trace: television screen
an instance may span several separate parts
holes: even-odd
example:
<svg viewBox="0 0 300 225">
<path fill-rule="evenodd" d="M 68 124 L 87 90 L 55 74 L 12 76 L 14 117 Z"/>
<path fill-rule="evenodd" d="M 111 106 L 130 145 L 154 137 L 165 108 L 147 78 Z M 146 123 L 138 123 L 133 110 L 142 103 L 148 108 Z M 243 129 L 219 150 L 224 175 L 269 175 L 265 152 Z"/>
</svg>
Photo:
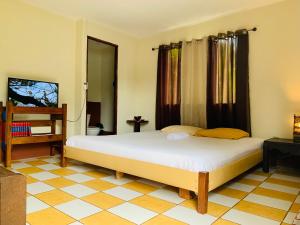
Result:
<svg viewBox="0 0 300 225">
<path fill-rule="evenodd" d="M 58 84 L 56 83 L 45 82 L 41 81 L 29 80 L 14 78 L 8 78 L 8 100 L 12 102 L 15 106 L 28 107 L 58 107 Z"/>
</svg>

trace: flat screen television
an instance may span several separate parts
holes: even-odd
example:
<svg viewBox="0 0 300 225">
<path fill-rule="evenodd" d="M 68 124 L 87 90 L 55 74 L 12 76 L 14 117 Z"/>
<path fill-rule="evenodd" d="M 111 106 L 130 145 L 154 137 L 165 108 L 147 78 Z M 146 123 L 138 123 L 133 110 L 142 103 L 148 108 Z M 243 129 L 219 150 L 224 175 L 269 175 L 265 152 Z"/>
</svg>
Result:
<svg viewBox="0 0 300 225">
<path fill-rule="evenodd" d="M 26 107 L 58 107 L 58 83 L 46 82 L 42 81 L 30 80 L 15 78 L 8 78 L 8 100 L 12 102 L 15 106 Z"/>
</svg>

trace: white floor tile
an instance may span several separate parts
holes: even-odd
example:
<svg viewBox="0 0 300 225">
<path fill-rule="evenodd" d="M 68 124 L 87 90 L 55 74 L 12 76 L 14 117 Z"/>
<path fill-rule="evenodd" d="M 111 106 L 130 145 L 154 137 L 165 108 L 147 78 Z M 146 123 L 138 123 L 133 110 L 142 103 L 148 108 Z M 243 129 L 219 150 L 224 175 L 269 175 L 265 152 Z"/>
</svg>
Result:
<svg viewBox="0 0 300 225">
<path fill-rule="evenodd" d="M 289 181 L 296 182 L 300 183 L 300 177 L 292 176 L 282 174 L 274 173 L 276 174 L 272 174 L 271 177 L 272 178 L 273 178 Z"/>
<path fill-rule="evenodd" d="M 279 199 L 269 197 L 261 195 L 257 195 L 257 194 L 250 193 L 249 195 L 244 198 L 244 200 L 251 202 L 253 202 L 259 204 L 264 205 L 275 208 L 280 209 L 287 211 L 288 211 L 289 207 L 291 206 L 292 202 L 287 201 Z"/>
<path fill-rule="evenodd" d="M 117 187 L 103 191 L 105 193 L 119 198 L 123 200 L 128 201 L 135 198 L 144 195 L 140 193 L 123 187 Z"/>
<path fill-rule="evenodd" d="M 28 184 L 27 187 L 27 192 L 32 195 L 33 195 L 49 191 L 54 190 L 54 188 L 53 187 L 42 182 L 34 182 L 36 183 Z"/>
<path fill-rule="evenodd" d="M 77 221 L 68 225 L 85 225 Z"/>
<path fill-rule="evenodd" d="M 73 166 L 68 166 L 67 168 L 75 171 L 81 173 L 86 172 L 91 170 L 91 168 L 86 166 L 80 165 L 71 165 Z"/>
<path fill-rule="evenodd" d="M 119 205 L 108 210 L 110 212 L 121 217 L 130 221 L 137 224 L 141 224 L 152 218 L 157 215 L 157 213 L 130 203 L 126 203 Z"/>
<path fill-rule="evenodd" d="M 62 168 L 58 166 L 53 164 L 46 164 L 37 166 L 39 168 L 44 170 L 49 171 L 57 169 L 58 169 Z"/>
<path fill-rule="evenodd" d="M 21 169 L 25 168 L 32 167 L 31 165 L 21 162 L 19 163 L 13 163 L 12 165 L 12 169 Z"/>
<path fill-rule="evenodd" d="M 56 175 L 49 172 L 40 172 L 38 173 L 30 174 L 30 176 L 38 180 L 42 181 L 50 179 L 58 178 L 59 176 Z"/>
<path fill-rule="evenodd" d="M 283 222 L 289 224 L 293 224 L 293 222 L 297 214 L 297 213 L 288 212 L 288 213 L 285 218 Z"/>
<path fill-rule="evenodd" d="M 263 181 L 267 179 L 267 177 L 266 176 L 262 176 L 254 174 L 249 174 L 243 177 L 245 178 L 258 181 Z"/>
<path fill-rule="evenodd" d="M 166 185 L 162 183 L 157 182 L 146 179 L 139 179 L 136 181 L 146 184 L 159 188 L 165 187 Z"/>
<path fill-rule="evenodd" d="M 50 206 L 46 204 L 38 199 L 32 196 L 28 197 L 27 196 L 26 207 L 26 212 L 27 214 L 39 211 L 50 207 Z"/>
<path fill-rule="evenodd" d="M 209 193 L 208 199 L 211 203 L 212 202 L 223 205 L 228 207 L 232 207 L 240 201 L 239 199 L 234 198 L 219 194 L 213 193 Z"/>
<path fill-rule="evenodd" d="M 103 210 L 101 209 L 81 200 L 77 199 L 72 201 L 55 206 L 55 208 L 68 215 L 72 217 L 77 220 L 79 220 L 92 215 L 101 211 Z"/>
<path fill-rule="evenodd" d="M 232 183 L 226 186 L 229 188 L 242 191 L 246 192 L 250 192 L 254 190 L 256 187 L 257 186 L 248 185 L 237 182 L 233 182 L 235 183 Z"/>
<path fill-rule="evenodd" d="M 179 206 L 177 206 L 173 208 L 164 213 L 163 214 L 167 216 L 183 222 L 188 224 L 195 225 L 199 225 L 212 224 L 217 218 L 207 214 L 200 214 L 196 211 L 185 207 Z"/>
<path fill-rule="evenodd" d="M 101 180 L 102 180 L 118 185 L 123 185 L 129 183 L 133 181 L 132 179 L 125 178 L 117 179 L 116 180 L 115 175 L 111 175 L 113 176 L 109 176 L 101 178 Z"/>
<path fill-rule="evenodd" d="M 78 198 L 80 198 L 97 192 L 97 191 L 88 187 L 84 186 L 80 184 L 76 184 L 74 185 L 62 188 L 60 189 Z"/>
<path fill-rule="evenodd" d="M 148 195 L 162 199 L 173 203 L 178 204 L 186 200 L 178 196 L 178 193 L 169 190 L 163 189 L 159 189 L 155 191 L 148 194 Z"/>
<path fill-rule="evenodd" d="M 221 218 L 240 224 L 245 225 L 255 225 L 253 224 L 260 225 L 280 225 L 280 222 L 269 219 L 251 214 L 240 211 L 239 210 L 231 209 Z"/>
<path fill-rule="evenodd" d="M 60 159 L 55 157 L 50 158 L 41 160 L 49 163 L 56 163 L 60 162 Z"/>
<path fill-rule="evenodd" d="M 265 182 L 261 184 L 260 183 L 260 187 L 266 188 L 269 189 L 278 191 L 287 193 L 297 195 L 299 193 L 300 189 L 282 185 L 271 183 Z"/>
<path fill-rule="evenodd" d="M 75 182 L 80 183 L 89 181 L 95 179 L 95 178 L 82 174 L 74 174 L 70 175 L 64 177 Z"/>
<path fill-rule="evenodd" d="M 22 162 L 29 162 L 39 160 L 36 158 L 28 158 L 24 159 L 21 159 Z"/>
</svg>

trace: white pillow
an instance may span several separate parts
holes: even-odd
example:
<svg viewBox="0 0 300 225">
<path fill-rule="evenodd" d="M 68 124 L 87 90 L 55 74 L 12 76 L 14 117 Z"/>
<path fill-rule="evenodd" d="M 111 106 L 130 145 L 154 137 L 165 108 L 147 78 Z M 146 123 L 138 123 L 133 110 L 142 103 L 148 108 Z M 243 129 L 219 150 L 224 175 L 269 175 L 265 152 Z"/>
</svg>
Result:
<svg viewBox="0 0 300 225">
<path fill-rule="evenodd" d="M 184 132 L 175 132 L 167 134 L 167 139 L 170 140 L 182 140 L 188 138 L 190 135 L 188 133 Z"/>
</svg>

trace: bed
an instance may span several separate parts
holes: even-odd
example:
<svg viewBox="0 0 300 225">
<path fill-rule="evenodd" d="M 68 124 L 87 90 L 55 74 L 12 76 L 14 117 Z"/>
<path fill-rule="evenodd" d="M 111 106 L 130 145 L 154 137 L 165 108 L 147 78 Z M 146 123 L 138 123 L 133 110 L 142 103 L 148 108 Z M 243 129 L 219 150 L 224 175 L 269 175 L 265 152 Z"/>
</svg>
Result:
<svg viewBox="0 0 300 225">
<path fill-rule="evenodd" d="M 182 139 L 170 139 L 168 135 L 160 131 L 133 133 L 105 136 L 73 136 L 68 139 L 62 155 L 62 165 L 65 166 L 68 158 L 115 170 L 118 177 L 125 173 L 141 177 L 174 186 L 179 188 L 179 196 L 186 198 L 190 198 L 190 192 L 195 192 L 198 197 L 198 212 L 203 214 L 207 212 L 208 192 L 216 188 L 237 176 L 261 162 L 262 158 L 262 152 L 261 147 L 264 140 L 257 138 L 244 138 L 237 140 L 220 139 L 214 138 L 188 136 Z"/>
</svg>

